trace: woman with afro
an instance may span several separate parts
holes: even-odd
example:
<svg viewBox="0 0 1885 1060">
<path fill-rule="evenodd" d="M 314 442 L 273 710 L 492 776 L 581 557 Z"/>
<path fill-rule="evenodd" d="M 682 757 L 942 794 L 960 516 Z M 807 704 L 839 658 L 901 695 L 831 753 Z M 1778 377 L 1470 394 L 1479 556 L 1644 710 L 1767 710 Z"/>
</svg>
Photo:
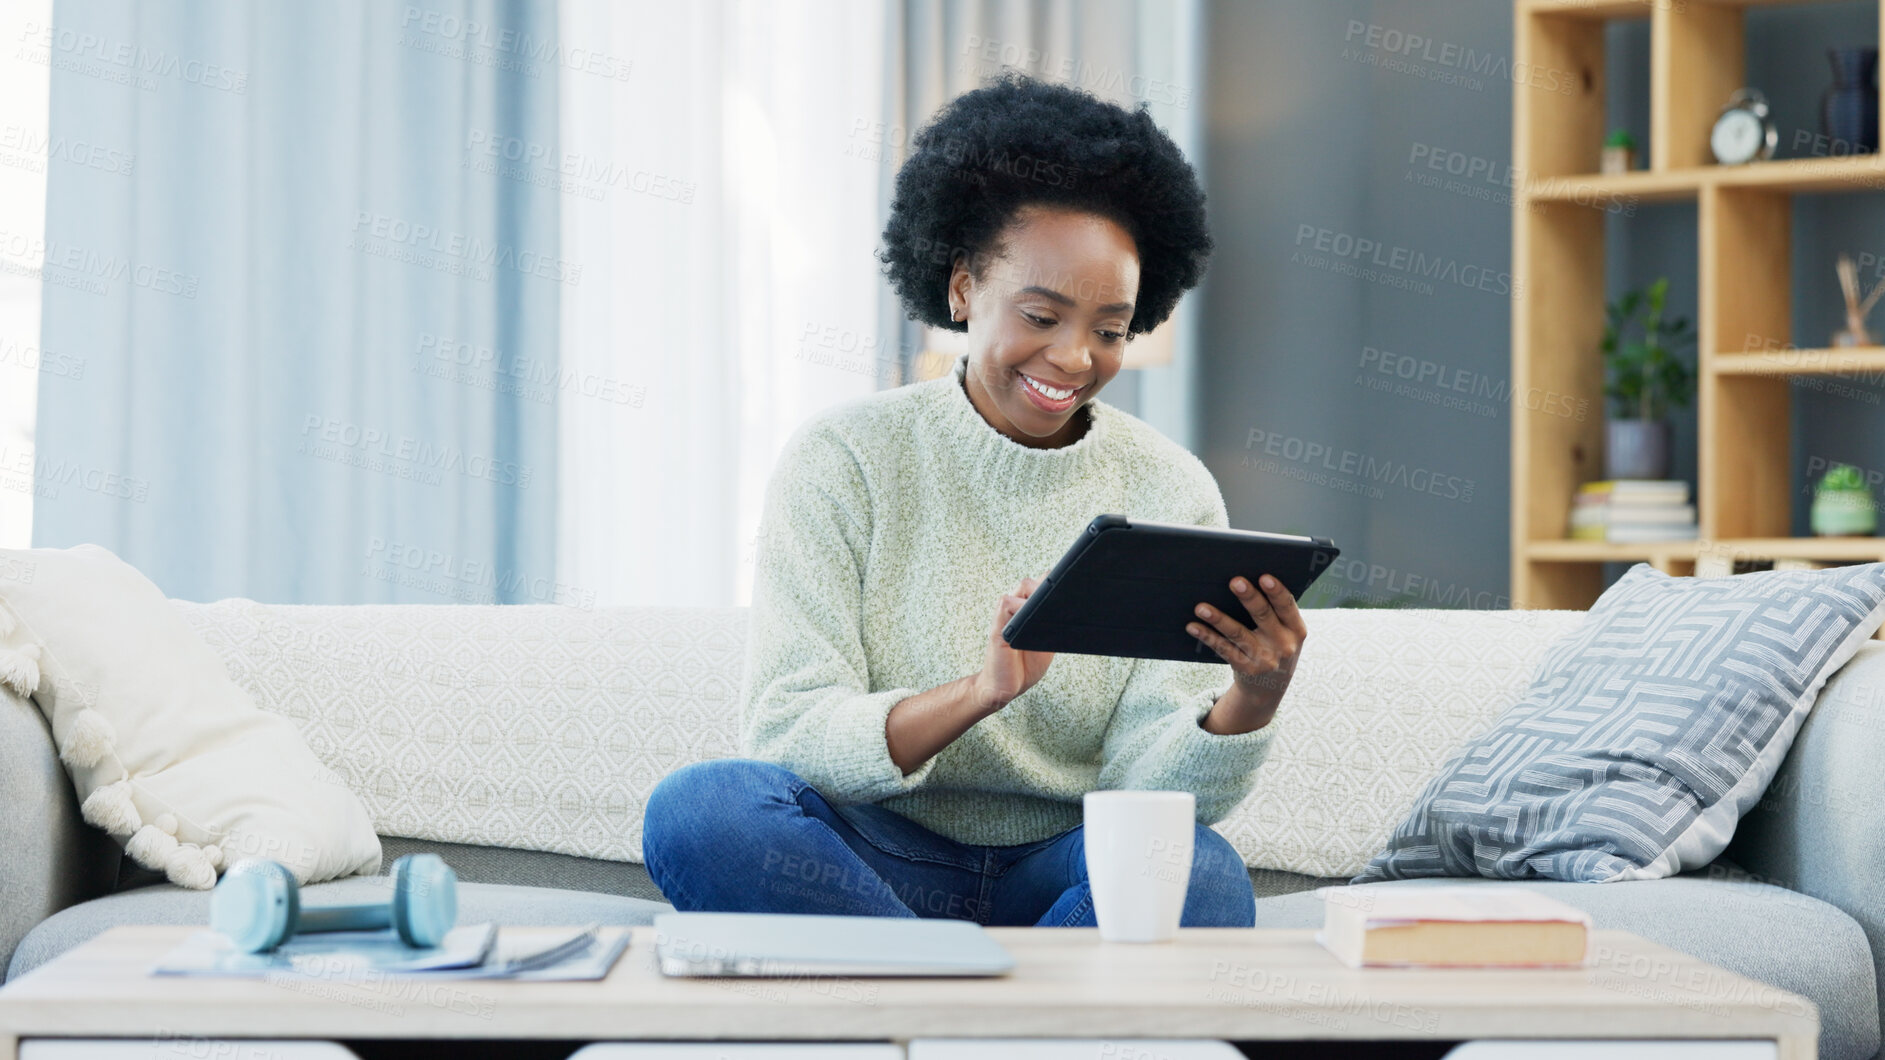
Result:
<svg viewBox="0 0 1885 1060">
<path fill-rule="evenodd" d="M 643 849 L 651 877 L 677 909 L 963 918 L 988 925 L 1093 925 L 1081 826 L 1083 793 L 1099 789 L 1185 790 L 1195 794 L 1198 820 L 1184 926 L 1250 926 L 1254 895 L 1239 854 L 1210 827 L 1243 799 L 1269 746 L 1272 720 L 1307 632 L 1292 596 L 1267 575 L 1229 585 L 1254 619 L 1250 628 L 1201 604 L 1187 630 L 1224 661 L 1208 664 L 1013 650 L 999 632 L 1096 513 L 1225 528 L 1229 520 L 1215 481 L 1196 456 L 1097 396 L 1119 371 L 1128 337 L 1154 329 L 1201 278 L 1211 247 L 1194 170 L 1141 106 L 1132 112 L 1075 89 L 1011 74 L 953 99 L 918 135 L 897 179 L 881 259 L 911 318 L 967 333 L 968 349 L 947 374 L 828 407 L 791 434 L 768 486 L 760 531 L 741 706 L 742 758 L 698 762 L 667 777 L 649 798 Z"/>
</svg>

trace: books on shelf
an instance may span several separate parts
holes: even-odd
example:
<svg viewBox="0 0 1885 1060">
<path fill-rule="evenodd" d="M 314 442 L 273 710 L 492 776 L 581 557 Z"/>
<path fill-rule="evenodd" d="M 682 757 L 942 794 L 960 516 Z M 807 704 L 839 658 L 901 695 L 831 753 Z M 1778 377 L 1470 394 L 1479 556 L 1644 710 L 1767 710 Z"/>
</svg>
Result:
<svg viewBox="0 0 1885 1060">
<path fill-rule="evenodd" d="M 1696 507 L 1689 502 L 1689 486 L 1685 480 L 1607 480 L 1582 484 L 1574 498 L 1569 524 L 1570 539 L 1622 543 L 1633 543 L 1692 540 L 1697 536 Z"/>
<path fill-rule="evenodd" d="M 1318 890 L 1325 903 L 1325 924 L 1317 940 L 1347 966 L 1431 966 L 1565 967 L 1585 964 L 1592 920 L 1585 912 L 1528 889 L 1473 887 L 1364 888 L 1329 887 Z"/>
<path fill-rule="evenodd" d="M 1573 540 L 1586 540 L 1613 543 L 1648 543 L 1668 541 L 1686 541 L 1695 539 L 1697 535 L 1696 526 L 1692 523 L 1679 525 L 1622 524 L 1587 526 L 1574 526 L 1570 535 Z"/>
<path fill-rule="evenodd" d="M 1662 503 L 1683 504 L 1689 500 L 1688 483 L 1684 480 L 1615 479 L 1586 482 L 1579 487 L 1579 496 L 1621 500 L 1639 503 Z"/>
</svg>

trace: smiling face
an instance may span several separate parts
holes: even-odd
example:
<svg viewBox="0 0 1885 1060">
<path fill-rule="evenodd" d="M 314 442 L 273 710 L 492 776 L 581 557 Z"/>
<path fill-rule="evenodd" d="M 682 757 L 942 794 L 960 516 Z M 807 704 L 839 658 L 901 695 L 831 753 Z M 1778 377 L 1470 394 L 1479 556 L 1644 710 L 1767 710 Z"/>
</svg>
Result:
<svg viewBox="0 0 1885 1060">
<path fill-rule="evenodd" d="M 964 262 L 958 262 L 949 280 L 950 310 L 967 323 L 969 357 L 965 382 L 972 404 L 993 427 L 1016 442 L 1035 448 L 1055 448 L 1075 443 L 1087 427 L 1078 409 L 1090 401 L 1121 368 L 1140 275 L 1137 245 L 1127 231 L 1109 218 L 1064 208 L 1031 206 L 1020 209 L 1001 233 L 1002 254 L 987 261 L 984 277 L 977 281 Z"/>
</svg>

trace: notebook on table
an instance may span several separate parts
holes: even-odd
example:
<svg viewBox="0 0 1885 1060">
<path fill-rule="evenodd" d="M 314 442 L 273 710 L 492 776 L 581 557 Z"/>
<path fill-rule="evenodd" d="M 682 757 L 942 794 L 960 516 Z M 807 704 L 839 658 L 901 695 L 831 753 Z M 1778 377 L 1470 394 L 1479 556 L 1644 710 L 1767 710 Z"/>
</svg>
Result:
<svg viewBox="0 0 1885 1060">
<path fill-rule="evenodd" d="M 772 977 L 809 975 L 882 976 L 1000 976 L 1014 968 L 1012 956 L 972 921 L 909 918 L 749 913 L 672 912 L 657 915 L 653 921 L 659 970 L 666 976 Z"/>
</svg>

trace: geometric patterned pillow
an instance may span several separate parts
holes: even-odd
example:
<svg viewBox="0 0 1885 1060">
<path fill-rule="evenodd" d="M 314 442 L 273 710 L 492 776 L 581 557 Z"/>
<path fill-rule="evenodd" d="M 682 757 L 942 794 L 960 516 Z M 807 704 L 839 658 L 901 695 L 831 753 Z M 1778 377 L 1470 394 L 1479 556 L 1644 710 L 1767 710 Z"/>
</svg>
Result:
<svg viewBox="0 0 1885 1060">
<path fill-rule="evenodd" d="M 1725 848 L 1741 816 L 1766 790 L 1825 681 L 1885 622 L 1885 562 L 1813 571 L 1774 571 L 1704 579 L 1672 577 L 1639 562 L 1599 598 L 1579 627 L 1545 653 L 1527 694 L 1486 731 L 1450 758 L 1382 849 L 1353 882 L 1431 876 L 1471 876 L 1599 882 L 1661 878 L 1708 864 Z"/>
<path fill-rule="evenodd" d="M 1315 635 L 1304 641 L 1283 705 L 1269 725 L 1276 734 L 1244 802 L 1213 826 L 1244 856 L 1247 866 L 1324 877 L 1351 877 L 1361 871 L 1415 804 L 1424 787 L 1461 744 L 1486 730 L 1522 696 L 1546 651 L 1583 621 L 1585 610 L 1476 610 L 1504 605 L 1481 601 L 1446 609 L 1424 600 L 1418 608 L 1305 608 L 1302 614 Z"/>
</svg>

